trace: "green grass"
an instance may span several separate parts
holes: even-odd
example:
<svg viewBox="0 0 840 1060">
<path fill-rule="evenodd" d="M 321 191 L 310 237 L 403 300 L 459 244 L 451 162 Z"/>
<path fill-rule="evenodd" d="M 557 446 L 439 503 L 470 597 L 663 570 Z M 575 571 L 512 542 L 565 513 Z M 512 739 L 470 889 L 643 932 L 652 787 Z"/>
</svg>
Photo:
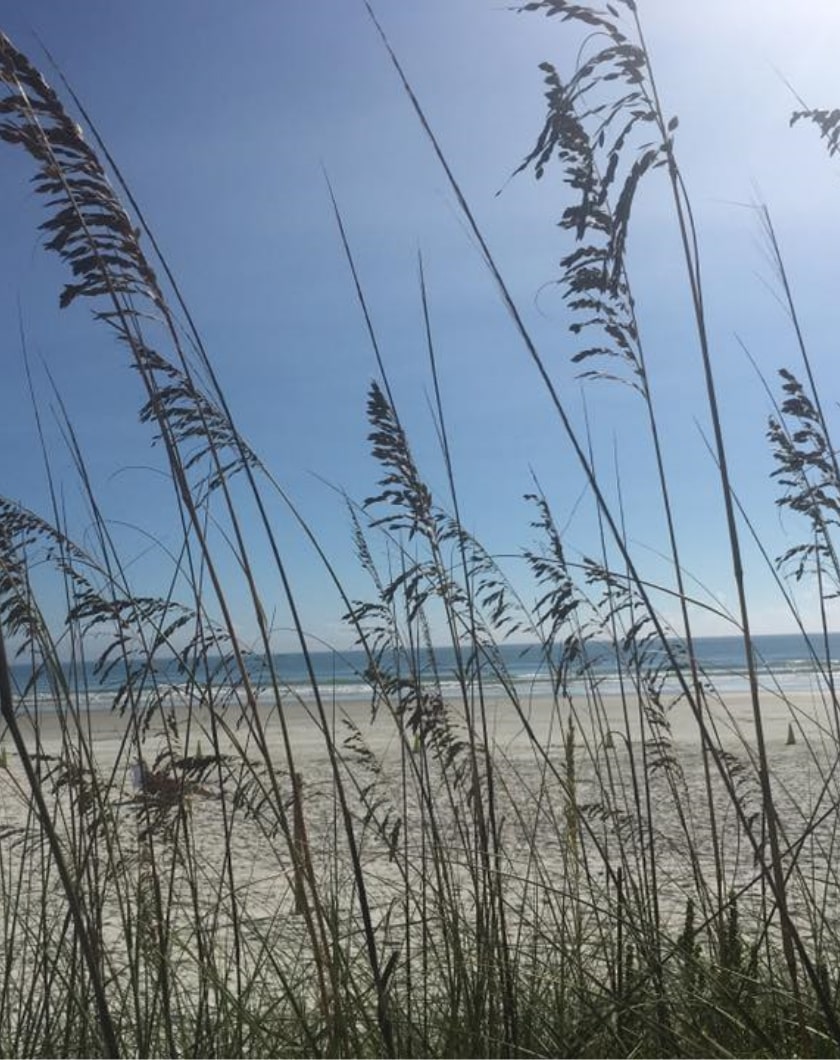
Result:
<svg viewBox="0 0 840 1060">
<path fill-rule="evenodd" d="M 379 485 L 362 505 L 347 499 L 348 527 L 371 595 L 356 600 L 281 486 L 239 431 L 178 289 L 120 175 L 83 110 L 93 148 L 27 58 L 0 38 L 2 139 L 28 154 L 44 205 L 46 246 L 72 271 L 60 303 L 86 300 L 128 354 L 140 386 L 139 413 L 163 446 L 182 536 L 163 592 L 145 596 L 133 586 L 66 416 L 63 429 L 93 520 L 83 548 L 66 522 L 47 454 L 54 509 L 41 515 L 0 497 L 0 708 L 4 725 L 0 766 L 0 1053 L 16 1055 L 555 1056 L 838 1055 L 840 952 L 835 915 L 840 714 L 825 642 L 813 637 L 814 663 L 825 667 L 821 724 L 804 724 L 790 703 L 798 773 L 777 769 L 767 743 L 759 686 L 769 678 L 753 650 L 740 552 L 752 525 L 731 487 L 691 209 L 634 5 L 618 0 L 614 12 L 546 0 L 527 9 L 565 14 L 563 33 L 600 31 L 577 70 L 565 74 L 546 64 L 546 126 L 520 170 L 565 177 L 560 226 L 568 243 L 559 280 L 583 372 L 632 382 L 645 411 L 674 583 L 650 586 L 608 489 L 572 419 L 394 53 L 395 66 L 514 324 L 525 358 L 539 374 L 597 510 L 600 532 L 583 563 L 569 562 L 550 500 L 535 483 L 527 485 L 537 543 L 520 556 L 537 591 L 531 603 L 463 524 L 421 261 L 421 288 L 433 405 L 448 496 L 433 497 L 402 424 L 337 204 L 338 242 L 349 263 L 378 371 L 366 409 Z M 738 598 L 736 622 L 749 660 L 752 733 L 741 743 L 726 731 L 729 709 L 699 665 L 667 470 L 678 458 L 665 450 L 639 328 L 627 255 L 637 188 L 653 181 L 669 203 L 680 239 Z M 840 470 L 768 213 L 765 228 L 800 345 L 801 365 L 786 372 L 769 429 L 783 504 L 802 521 L 802 544 L 771 566 L 778 578 L 791 562 L 825 602 L 840 582 L 833 532 L 840 503 Z M 288 690 L 272 656 L 269 611 L 255 572 L 270 564 L 305 655 L 309 650 L 272 508 L 279 497 L 310 542 L 342 601 L 345 621 L 365 654 L 375 724 L 338 704 L 313 672 L 305 704 Z M 507 674 L 500 643 L 530 640 L 552 678 L 553 699 L 535 712 Z M 107 742 L 95 736 L 85 662 L 120 681 Z M 233 599 L 251 606 L 264 658 L 259 683 L 236 628 Z M 590 660 L 608 650 L 621 680 L 617 700 L 605 699 Z M 496 740 L 497 706 L 485 685 L 488 671 L 505 690 L 503 717 L 516 720 L 517 740 Z M 315 774 L 298 740 L 305 711 L 323 764 Z M 37 687 L 13 687 L 10 649 L 40 677 Z M 444 629 L 457 667 L 445 676 L 429 629 Z M 655 604 L 664 591 L 679 604 L 680 628 L 670 628 Z M 690 743 L 673 736 L 675 703 L 693 719 Z M 159 663 L 174 654 L 183 672 L 177 698 Z M 44 586 L 60 586 L 64 614 L 42 611 Z M 812 117 L 833 147 L 829 115 Z M 131 783 L 135 763 L 145 763 L 142 790 Z M 795 781 L 810 776 L 807 798 Z"/>
</svg>

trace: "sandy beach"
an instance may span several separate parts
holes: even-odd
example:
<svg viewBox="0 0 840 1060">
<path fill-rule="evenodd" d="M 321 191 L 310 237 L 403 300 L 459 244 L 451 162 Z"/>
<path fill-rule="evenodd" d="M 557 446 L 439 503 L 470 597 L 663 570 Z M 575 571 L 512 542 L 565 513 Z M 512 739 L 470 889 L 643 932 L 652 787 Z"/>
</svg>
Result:
<svg viewBox="0 0 840 1060">
<path fill-rule="evenodd" d="M 720 846 L 721 888 L 717 890 L 704 763 L 694 721 L 680 703 L 669 710 L 669 733 L 640 745 L 636 719 L 630 725 L 630 754 L 621 699 L 607 696 L 596 711 L 577 711 L 573 753 L 568 745 L 568 703 L 558 711 L 550 700 L 534 697 L 520 715 L 501 699 L 488 704 L 486 714 L 492 773 L 480 752 L 477 778 L 470 771 L 463 717 L 452 707 L 448 733 L 461 747 L 448 759 L 441 745 L 399 739 L 392 719 L 358 699 L 329 703 L 328 726 L 335 742 L 368 907 L 382 953 L 433 952 L 456 906 L 460 933 L 474 922 L 480 883 L 476 791 L 486 812 L 491 779 L 499 850 L 490 870 L 505 897 L 507 933 L 526 944 L 535 960 L 560 930 L 594 941 L 622 908 L 627 930 L 650 921 L 650 851 L 656 849 L 656 898 L 660 928 L 676 939 L 692 902 L 697 926 L 720 899 L 736 894 L 742 924 L 766 916 L 767 884 L 724 782 L 712 768 L 711 792 Z M 290 702 L 284 711 L 301 796 L 297 802 L 278 713 L 261 705 L 258 731 L 230 711 L 216 719 L 220 757 L 196 772 L 195 764 L 213 751 L 211 716 L 179 710 L 148 727 L 139 754 L 129 719 L 100 711 L 84 717 L 85 750 L 49 711 L 22 727 L 66 861 L 79 874 L 107 974 L 119 991 L 127 986 L 129 953 L 156 960 L 159 893 L 166 923 L 169 969 L 186 1004 L 192 1004 L 210 962 L 222 997 L 236 975 L 267 983 L 274 974 L 293 975 L 303 1005 L 318 1005 L 315 972 L 320 963 L 307 890 L 295 868 L 296 855 L 310 865 L 322 907 L 350 959 L 366 961 L 360 891 L 331 765 L 312 703 Z M 821 931 L 835 931 L 836 887 L 832 869 L 837 785 L 820 706 L 803 694 L 787 705 L 768 700 L 763 716 L 790 872 L 789 903 L 804 938 L 812 938 L 813 903 L 822 903 Z M 27 910 L 49 909 L 47 923 L 67 923 L 67 899 L 35 815 L 21 762 L 4 735 L 0 785 L 0 886 L 12 897 L 23 882 Z M 733 693 L 718 720 L 735 793 L 760 842 L 762 838 L 760 791 L 748 752 L 753 743 L 749 697 Z M 444 890 L 434 869 L 438 855 L 447 864 Z M 799 719 L 794 743 L 788 743 L 790 718 Z M 616 906 L 617 872 L 626 897 Z"/>
<path fill-rule="evenodd" d="M 568 704 L 557 711 L 548 699 L 534 699 L 519 716 L 508 701 L 496 700 L 487 707 L 487 720 L 497 794 L 513 874 L 524 872 L 537 836 L 544 861 L 561 865 L 556 815 L 566 806 Z M 259 718 L 274 773 L 273 787 L 269 784 L 256 730 L 229 713 L 218 720 L 219 749 L 225 758 L 229 800 L 235 786 L 247 791 L 262 777 L 261 799 L 231 801 L 233 863 L 247 907 L 255 915 L 271 915 L 288 906 L 293 882 L 288 844 L 277 822 L 294 817 L 293 785 L 277 712 L 260 707 Z M 401 819 L 401 841 L 419 849 L 424 825 L 416 794 L 416 765 L 424 751 L 416 740 L 400 741 L 393 721 L 381 710 L 373 723 L 369 704 L 357 700 L 329 704 L 329 721 L 366 858 L 382 879 L 392 878 L 389 853 L 359 792 L 375 780 L 392 820 Z M 762 716 L 775 793 L 792 839 L 803 829 L 812 809 L 819 815 L 836 796 L 828 718 L 813 697 L 801 693 L 787 704 L 768 695 L 762 700 Z M 683 703 L 668 711 L 669 732 L 663 731 L 655 747 L 648 731 L 646 791 L 651 792 L 655 829 L 665 841 L 675 896 L 689 884 L 685 824 L 673 810 L 677 794 L 689 819 L 695 848 L 710 857 L 703 758 L 696 723 Z M 150 773 L 177 779 L 184 773 L 190 819 L 197 848 L 210 873 L 221 873 L 226 836 L 217 772 L 212 765 L 195 775 L 175 764 L 212 754 L 212 732 L 206 712 L 175 712 L 166 728 L 152 723 L 142 743 L 142 757 Z M 301 778 L 307 838 L 315 866 L 334 876 L 349 876 L 349 864 L 332 777 L 332 767 L 312 704 L 291 703 L 284 710 L 295 770 Z M 597 712 L 576 711 L 574 797 L 583 814 L 592 813 L 592 827 L 606 834 L 616 827 L 589 811 L 611 788 L 610 805 L 633 815 L 631 763 L 621 699 L 608 696 Z M 128 832 L 136 832 L 148 793 L 136 785 L 138 756 L 128 718 L 101 711 L 86 715 L 94 766 L 116 815 Z M 734 692 L 715 713 L 721 747 L 728 753 L 727 767 L 737 773 L 739 796 L 752 812 L 760 808 L 758 784 L 749 755 L 755 744 L 749 696 Z M 57 715 L 42 713 L 37 738 L 32 724 L 21 725 L 29 748 L 38 758 L 47 795 L 71 822 L 74 785 L 66 782 L 68 754 Z M 746 884 L 755 872 L 754 860 L 724 785 L 712 764 L 714 799 L 728 849 L 727 872 L 731 886 Z M 29 810 L 22 766 L 5 736 L 6 766 L 0 773 L 3 827 L 22 828 Z M 822 861 L 818 828 L 811 838 L 811 860 Z M 452 730 L 467 739 L 461 720 L 453 707 Z M 274 792 L 284 803 L 280 815 L 268 805 Z M 631 713 L 630 738 L 638 741 L 638 718 Z M 515 865 L 517 849 L 525 861 Z M 401 785 L 406 777 L 408 802 Z"/>
</svg>

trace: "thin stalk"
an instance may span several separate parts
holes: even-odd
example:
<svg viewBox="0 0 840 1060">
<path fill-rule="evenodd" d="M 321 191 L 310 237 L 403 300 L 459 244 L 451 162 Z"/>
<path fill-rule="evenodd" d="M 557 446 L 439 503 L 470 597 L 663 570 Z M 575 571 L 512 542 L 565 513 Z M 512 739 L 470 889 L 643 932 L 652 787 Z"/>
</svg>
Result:
<svg viewBox="0 0 840 1060">
<path fill-rule="evenodd" d="M 778 819 L 773 796 L 761 708 L 757 669 L 754 655 L 739 535 L 731 491 L 729 470 L 706 326 L 697 235 L 690 206 L 664 119 L 653 72 L 648 66 L 654 110 L 665 147 L 668 173 L 691 294 L 725 510 L 733 574 L 735 582 L 747 664 L 747 672 L 759 764 L 759 777 L 769 842 L 774 897 L 780 910 L 783 947 L 800 1020 L 800 1032 L 804 1039 L 803 1015 L 796 956 L 797 947 L 804 963 L 810 964 L 788 909 L 778 830 Z M 633 15 L 640 44 L 644 53 L 648 52 L 638 13 L 634 8 Z M 832 1014 L 831 1018 L 840 1040 L 840 1024 Z"/>
<path fill-rule="evenodd" d="M 98 1021 L 107 1055 L 112 1058 L 120 1057 L 120 1050 L 101 976 L 96 952 L 91 939 L 86 918 L 76 884 L 69 871 L 38 777 L 15 714 L 10 672 L 7 660 L 4 634 L 0 626 L 0 712 L 10 734 L 24 769 L 31 792 L 36 804 L 40 824 L 46 834 L 51 854 L 59 874 L 93 990 Z"/>
<path fill-rule="evenodd" d="M 452 506 L 456 526 L 460 529 L 462 525 L 454 468 L 445 418 L 430 317 L 426 283 L 422 255 L 418 254 L 418 265 L 425 336 L 434 390 L 434 405 Z M 517 1027 L 518 1021 L 511 963 L 508 941 L 504 898 L 500 886 L 493 886 L 491 893 L 499 920 L 498 946 L 502 964 L 503 994 L 507 1040 L 511 1044 L 517 1041 Z M 493 841 L 494 876 L 490 879 L 500 882 L 503 877 L 500 852 L 493 761 L 490 753 L 486 713 L 484 709 L 482 668 L 480 664 L 476 667 L 481 705 L 482 734 L 486 775 L 489 828 Z M 470 569 L 463 537 L 458 535 L 458 552 L 464 583 L 467 588 L 467 601 L 470 643 L 478 650 L 479 640 L 473 592 L 469 591 Z"/>
</svg>

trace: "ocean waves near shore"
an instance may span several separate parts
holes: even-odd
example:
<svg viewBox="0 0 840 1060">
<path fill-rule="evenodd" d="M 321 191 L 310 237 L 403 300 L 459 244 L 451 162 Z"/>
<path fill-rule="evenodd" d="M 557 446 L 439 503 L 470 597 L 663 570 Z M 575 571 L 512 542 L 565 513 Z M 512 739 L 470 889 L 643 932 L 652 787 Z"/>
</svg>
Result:
<svg viewBox="0 0 840 1060">
<path fill-rule="evenodd" d="M 830 674 L 836 671 L 840 657 L 840 633 L 828 637 L 793 634 L 763 635 L 752 638 L 762 686 L 780 695 L 824 692 Z M 556 686 L 555 670 L 562 660 L 559 648 L 549 661 L 538 645 L 506 644 L 497 647 L 471 672 L 480 673 L 484 693 L 495 698 L 512 688 L 520 698 L 552 696 Z M 312 651 L 308 657 L 321 694 L 340 701 L 367 700 L 373 688 L 368 675 L 369 659 L 363 650 Z M 693 645 L 704 680 L 721 695 L 748 691 L 744 643 L 741 637 L 698 637 Z M 311 696 L 312 684 L 306 657 L 301 653 L 284 652 L 273 655 L 271 669 L 264 656 L 254 655 L 248 659 L 249 674 L 262 702 L 272 698 L 271 670 L 275 673 L 281 692 L 306 699 Z M 568 692 L 581 695 L 593 689 L 606 696 L 621 694 L 615 649 L 605 642 L 590 641 L 585 665 L 578 664 L 567 676 Z M 110 710 L 126 680 L 126 668 L 117 666 L 104 675 L 93 663 L 65 668 L 70 687 L 84 686 L 90 710 Z M 427 664 L 425 680 L 445 697 L 458 694 L 462 687 L 457 674 L 464 672 L 452 647 L 435 649 Z M 182 667 L 174 659 L 160 659 L 145 680 L 147 694 L 152 686 L 167 685 L 174 701 L 187 683 Z M 40 676 L 33 682 L 31 669 L 23 663 L 11 668 L 16 688 L 30 703 L 37 692 L 41 709 L 51 709 L 51 689 Z M 196 672 L 202 684 L 212 685 L 220 695 L 235 695 L 238 682 L 232 684 L 230 671 L 223 659 L 210 657 Z M 648 652 L 647 666 L 660 665 L 664 692 L 675 695 L 679 692 L 679 678 L 668 670 L 664 652 Z M 401 660 L 385 657 L 380 664 L 398 674 Z"/>
</svg>

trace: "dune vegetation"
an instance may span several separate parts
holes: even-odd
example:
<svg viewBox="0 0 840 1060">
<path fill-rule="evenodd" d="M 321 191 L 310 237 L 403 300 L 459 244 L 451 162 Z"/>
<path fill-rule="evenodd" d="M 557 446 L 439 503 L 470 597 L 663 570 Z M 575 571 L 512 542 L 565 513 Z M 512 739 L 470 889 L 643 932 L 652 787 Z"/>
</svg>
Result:
<svg viewBox="0 0 840 1060">
<path fill-rule="evenodd" d="M 94 328 L 107 329 L 133 368 L 138 415 L 164 453 L 182 541 L 168 556 L 168 591 L 144 596 L 133 583 L 68 417 L 62 429 L 91 518 L 80 541 L 51 478 L 53 510 L 35 513 L 0 495 L 0 1052 L 10 1055 L 329 1056 L 832 1056 L 840 1053 L 840 951 L 837 868 L 840 718 L 827 621 L 809 640 L 820 692 L 806 708 L 777 689 L 754 648 L 741 552 L 755 525 L 731 486 L 693 215 L 676 152 L 676 121 L 661 102 L 634 0 L 595 5 L 535 0 L 521 9 L 587 41 L 574 70 L 545 65 L 545 125 L 516 179 L 554 175 L 565 197 L 558 210 L 565 251 L 558 280 L 582 373 L 631 384 L 644 410 L 657 478 L 652 486 L 670 544 L 671 584 L 651 586 L 608 485 L 554 380 L 426 117 L 393 52 L 397 90 L 405 92 L 516 330 L 523 365 L 538 373 L 598 516 L 600 534 L 583 562 L 569 560 L 550 498 L 534 483 L 523 484 L 540 542 L 521 557 L 537 589 L 531 600 L 464 526 L 447 426 L 457 400 L 440 386 L 431 314 L 424 315 L 429 381 L 446 496 L 434 495 L 412 454 L 337 203 L 337 252 L 345 255 L 373 354 L 367 413 L 372 454 L 371 497 L 347 500 L 347 525 L 370 595 L 360 600 L 233 416 L 199 332 L 127 183 L 70 86 L 56 92 L 14 43 L 0 36 L 0 136 L 6 153 L 26 157 L 44 213 L 43 243 L 67 271 L 60 305 L 89 304 Z M 678 241 L 696 342 L 684 355 L 699 358 L 728 539 L 748 684 L 736 710 L 699 659 L 667 469 L 679 461 L 667 453 L 650 382 L 628 255 L 635 197 L 652 180 L 667 203 Z M 781 503 L 799 518 L 801 544 L 766 562 L 795 618 L 788 569 L 828 601 L 840 581 L 834 534 L 840 511 L 840 467 L 769 213 L 759 211 L 799 346 L 799 360 L 768 384 L 776 405 L 767 425 Z M 272 507 L 280 498 L 332 581 L 364 663 L 365 703 L 343 704 L 316 671 Z M 283 593 L 311 679 L 305 694 L 292 688 L 272 647 L 271 594 Z M 505 644 L 531 643 L 550 690 L 536 706 L 509 675 Z M 835 152 L 840 113 L 805 110 L 794 118 L 812 124 Z M 236 630 L 242 599 L 251 610 L 261 644 L 246 648 Z M 274 571 L 271 587 L 255 576 L 255 549 Z M 669 625 L 657 603 L 667 593 L 681 617 Z M 796 749 L 779 755 L 778 721 Z M 609 692 L 601 681 L 605 656 L 614 680 Z"/>
</svg>

